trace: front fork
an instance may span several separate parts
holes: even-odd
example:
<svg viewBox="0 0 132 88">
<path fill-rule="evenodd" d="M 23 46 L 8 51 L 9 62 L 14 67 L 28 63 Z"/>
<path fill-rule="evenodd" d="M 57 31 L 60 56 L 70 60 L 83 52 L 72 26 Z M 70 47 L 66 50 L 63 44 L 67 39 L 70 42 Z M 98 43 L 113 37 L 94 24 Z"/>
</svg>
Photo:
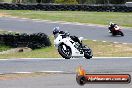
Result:
<svg viewBox="0 0 132 88">
<path fill-rule="evenodd" d="M 77 41 L 74 46 L 80 53 L 81 54 L 83 54 L 83 50 L 81 45 L 80 45 Z"/>
<path fill-rule="evenodd" d="M 74 45 L 74 46 L 82 55 L 84 51 L 85 52 L 88 53 L 86 52 L 91 52 L 91 49 L 89 48 L 87 48 L 87 46 L 82 44 L 82 41 L 81 43 L 82 45 L 79 44 L 79 43 Z"/>
</svg>

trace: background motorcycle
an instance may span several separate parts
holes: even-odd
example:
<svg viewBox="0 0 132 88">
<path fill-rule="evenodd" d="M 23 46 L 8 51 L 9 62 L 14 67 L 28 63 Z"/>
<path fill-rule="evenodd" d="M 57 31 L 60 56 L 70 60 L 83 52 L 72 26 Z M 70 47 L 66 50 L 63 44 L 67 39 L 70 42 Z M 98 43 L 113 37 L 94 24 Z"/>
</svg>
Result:
<svg viewBox="0 0 132 88">
<path fill-rule="evenodd" d="M 113 36 L 119 35 L 124 36 L 124 33 L 123 33 L 118 25 L 115 25 L 111 30 L 110 34 L 111 32 Z"/>
<path fill-rule="evenodd" d="M 71 38 L 69 33 L 65 33 L 67 34 L 58 34 L 56 38 L 55 36 L 54 44 L 56 48 L 57 48 L 59 53 L 62 57 L 66 59 L 70 59 L 72 57 L 86 57 L 84 58 L 88 59 L 92 58 L 93 54 L 92 55 L 92 50 L 88 47 L 84 45 L 83 44 L 81 48 L 81 45 L 77 42 L 76 42 Z M 80 37 L 79 40 L 81 43 L 83 38 L 81 37 Z"/>
</svg>

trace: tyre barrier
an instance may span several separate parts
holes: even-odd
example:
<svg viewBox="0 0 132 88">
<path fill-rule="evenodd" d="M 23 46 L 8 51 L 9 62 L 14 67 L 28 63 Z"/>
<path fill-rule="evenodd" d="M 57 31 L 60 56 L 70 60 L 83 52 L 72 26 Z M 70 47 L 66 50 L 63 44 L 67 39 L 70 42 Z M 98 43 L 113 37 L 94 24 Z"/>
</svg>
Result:
<svg viewBox="0 0 132 88">
<path fill-rule="evenodd" d="M 16 4 L 4 3 L 0 3 L 0 9 L 11 10 L 36 10 L 51 11 L 90 11 L 105 12 L 132 12 L 132 7 L 128 7 L 124 4 L 125 5 L 116 5 L 114 4 L 108 5 L 102 4 L 104 5 L 94 5 L 90 4 L 80 5 L 82 4 L 74 5 L 69 5 L 53 4 Z"/>
<path fill-rule="evenodd" d="M 51 46 L 51 43 L 49 37 L 44 33 L 37 33 L 29 34 L 25 33 L 19 34 L 14 34 L 8 33 L 10 34 L 0 34 L 0 43 L 8 46 L 15 47 L 28 47 L 32 49 L 35 49 L 48 46 Z"/>
</svg>

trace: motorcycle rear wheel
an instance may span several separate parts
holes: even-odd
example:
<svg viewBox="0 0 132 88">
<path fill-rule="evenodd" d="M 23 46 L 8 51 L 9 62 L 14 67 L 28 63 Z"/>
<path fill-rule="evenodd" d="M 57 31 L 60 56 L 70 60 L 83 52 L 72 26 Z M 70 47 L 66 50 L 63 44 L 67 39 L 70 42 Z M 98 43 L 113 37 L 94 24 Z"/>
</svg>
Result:
<svg viewBox="0 0 132 88">
<path fill-rule="evenodd" d="M 68 46 L 64 44 L 62 44 L 58 46 L 58 51 L 61 56 L 66 59 L 70 59 L 72 55 L 71 48 Z M 65 46 L 66 49 L 64 49 Z"/>
<path fill-rule="evenodd" d="M 84 56 L 87 60 L 88 59 L 92 58 L 93 54 L 92 56 L 92 51 L 89 47 L 89 49 L 86 49 L 88 50 L 84 52 Z"/>
</svg>

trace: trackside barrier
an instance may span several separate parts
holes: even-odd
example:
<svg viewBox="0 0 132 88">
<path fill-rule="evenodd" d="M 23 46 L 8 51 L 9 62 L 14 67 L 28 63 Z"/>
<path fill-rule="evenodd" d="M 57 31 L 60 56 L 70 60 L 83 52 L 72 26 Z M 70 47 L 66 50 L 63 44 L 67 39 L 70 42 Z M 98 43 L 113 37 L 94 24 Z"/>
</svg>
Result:
<svg viewBox="0 0 132 88">
<path fill-rule="evenodd" d="M 3 44 L 8 46 L 17 47 L 28 47 L 33 49 L 49 46 L 51 46 L 51 43 L 49 37 L 44 33 L 36 33 L 30 34 L 24 33 L 22 34 L 0 34 L 0 44 Z"/>
<path fill-rule="evenodd" d="M 11 10 L 37 10 L 52 11 L 90 11 L 105 12 L 132 12 L 132 7 L 127 7 L 125 4 L 121 5 L 109 4 L 111 5 L 103 4 L 100 5 L 96 4 L 98 5 L 94 4 L 96 5 L 92 4 L 88 4 L 80 5 L 82 4 L 74 5 L 69 5 L 53 4 L 16 4 L 4 3 L 0 3 L 0 9 Z"/>
</svg>

